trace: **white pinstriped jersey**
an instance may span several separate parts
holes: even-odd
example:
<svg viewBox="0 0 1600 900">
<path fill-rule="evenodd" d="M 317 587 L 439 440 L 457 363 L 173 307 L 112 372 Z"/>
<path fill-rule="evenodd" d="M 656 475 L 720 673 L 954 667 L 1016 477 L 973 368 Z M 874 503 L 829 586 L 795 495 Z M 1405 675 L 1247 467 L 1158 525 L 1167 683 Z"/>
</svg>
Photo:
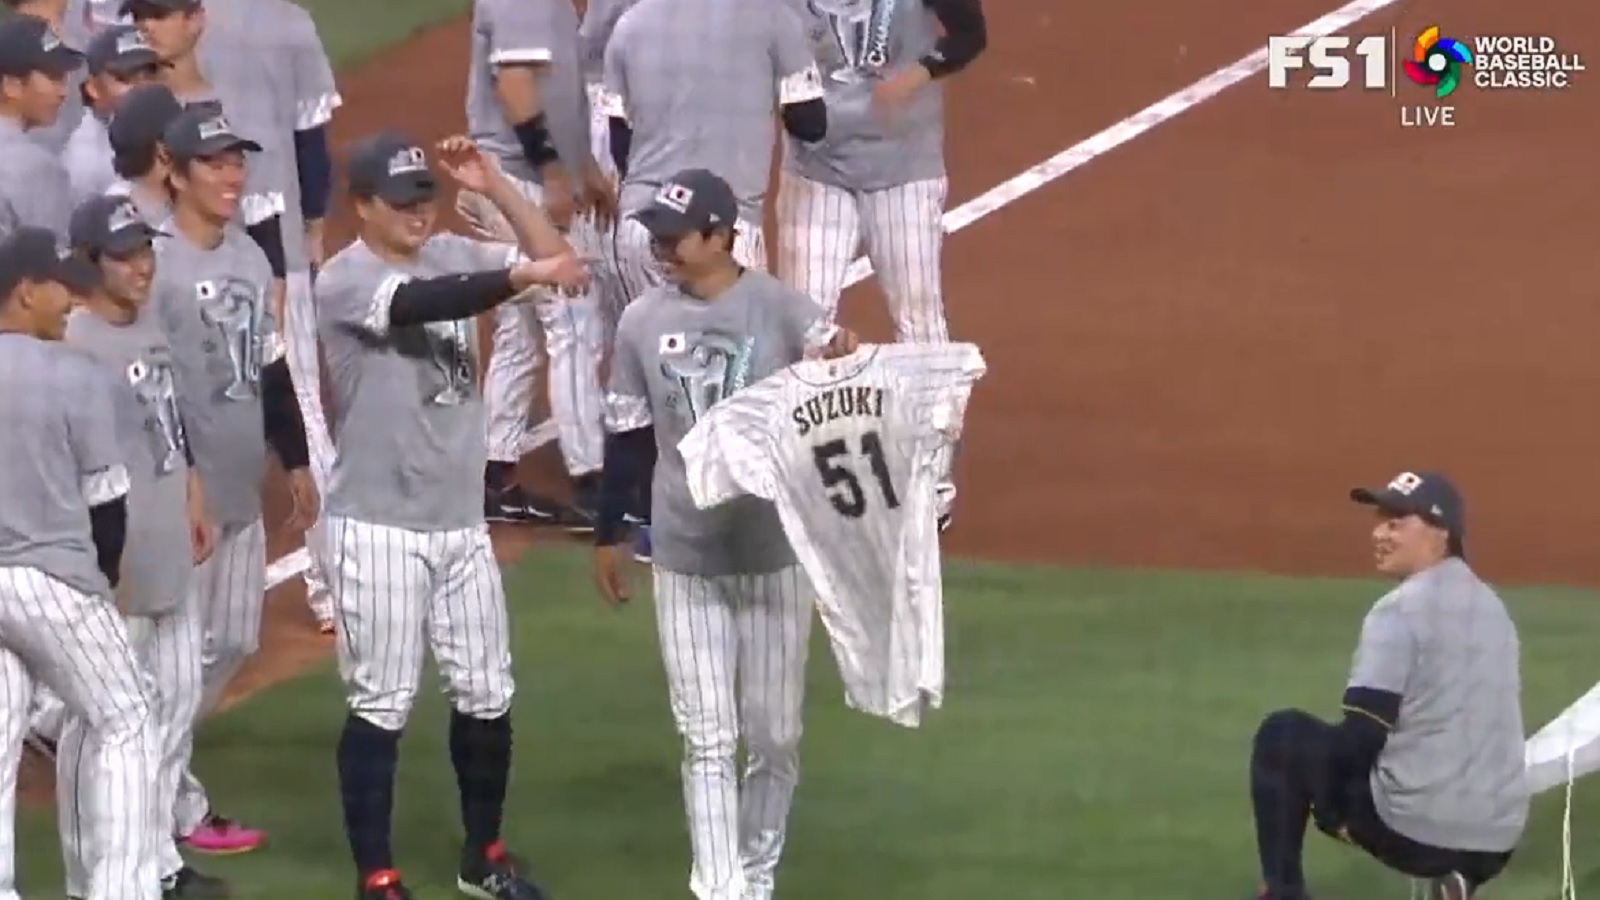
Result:
<svg viewBox="0 0 1600 900">
<path fill-rule="evenodd" d="M 746 493 L 773 502 L 796 555 L 810 578 L 852 708 L 910 727 L 918 726 L 923 710 L 941 705 L 944 680 L 942 594 L 936 486 L 945 476 L 942 452 L 957 439 L 972 386 L 987 370 L 980 351 L 972 344 L 865 346 L 845 359 L 805 361 L 787 368 L 710 408 L 679 445 L 696 505 L 709 508 Z"/>
</svg>

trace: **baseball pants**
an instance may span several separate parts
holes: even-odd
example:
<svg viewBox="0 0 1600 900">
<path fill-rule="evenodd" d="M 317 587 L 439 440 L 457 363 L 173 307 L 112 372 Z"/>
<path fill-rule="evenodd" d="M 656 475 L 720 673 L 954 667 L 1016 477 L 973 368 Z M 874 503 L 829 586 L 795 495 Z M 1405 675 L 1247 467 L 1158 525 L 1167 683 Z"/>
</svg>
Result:
<svg viewBox="0 0 1600 900">
<path fill-rule="evenodd" d="M 156 823 L 153 832 L 156 871 L 159 877 L 171 876 L 185 865 L 179 852 L 171 816 L 184 767 L 192 752 L 193 733 L 201 695 L 203 621 L 191 601 L 160 617 L 127 616 L 126 625 L 135 654 L 153 682 L 152 711 L 156 741 L 155 767 L 150 798 Z M 70 897 L 84 897 L 91 862 L 98 853 L 83 817 L 84 786 L 93 783 L 93 755 L 83 752 L 85 730 L 80 719 L 63 731 L 57 754 L 57 789 L 58 821 L 64 860 L 66 893 Z"/>
<path fill-rule="evenodd" d="M 615 258 L 615 246 L 611 230 L 599 235 L 598 248 L 601 264 L 598 271 L 592 273 L 604 330 L 603 346 L 608 350 L 613 346 L 616 326 L 628 298 L 620 281 Z M 603 83 L 591 82 L 586 85 L 590 103 L 591 152 L 601 170 L 614 186 L 620 187 L 620 179 L 610 150 L 610 126 L 605 104 Z"/>
<path fill-rule="evenodd" d="M 858 192 L 806 179 L 786 170 L 780 173 L 777 204 L 778 234 L 777 269 L 782 279 L 817 300 L 835 318 L 849 268 L 862 244 L 884 290 L 899 342 L 938 343 L 949 341 L 942 291 L 941 260 L 943 237 L 942 217 L 949 185 L 945 178 L 913 182 L 880 191 Z"/>
<path fill-rule="evenodd" d="M 202 621 L 200 654 L 202 674 L 196 697 L 175 699 L 184 709 L 190 704 L 197 704 L 197 719 L 211 713 L 221 701 L 227 686 L 248 658 L 259 649 L 265 590 L 265 529 L 260 518 L 246 525 L 225 528 L 211 557 L 195 568 L 191 589 L 191 603 Z M 211 807 L 203 787 L 189 767 L 192 751 L 192 739 L 177 747 L 179 778 L 173 809 L 176 833 L 182 837 L 192 833 L 204 820 Z M 176 653 L 194 653 L 194 649 L 174 649 Z"/>
<path fill-rule="evenodd" d="M 613 232 L 613 258 L 619 283 L 626 303 L 638 298 L 645 290 L 662 283 L 664 276 L 651 248 L 651 240 L 648 230 L 634 219 L 624 216 L 618 222 Z M 736 226 L 733 256 L 744 267 L 765 271 L 767 267 L 767 252 L 762 228 L 757 224 L 741 221 Z"/>
<path fill-rule="evenodd" d="M 509 622 L 499 567 L 485 526 L 443 531 L 421 532 L 330 516 L 325 534 L 331 591 L 339 624 L 338 663 L 351 713 L 383 729 L 397 732 L 405 726 L 418 689 L 425 655 L 430 650 L 453 707 L 464 715 L 495 720 L 509 711 L 515 689 L 511 666 Z"/>
<path fill-rule="evenodd" d="M 771 574 L 702 576 L 652 569 L 658 632 L 674 720 L 685 745 L 682 778 L 693 860 L 689 887 L 698 900 L 770 900 L 786 833 L 786 823 L 798 777 L 805 675 L 814 596 L 803 571 L 797 565 Z M 737 744 L 742 735 L 746 753 L 742 780 L 736 767 Z"/>
<path fill-rule="evenodd" d="M 150 790 L 155 767 L 156 738 L 149 684 L 130 642 L 125 623 L 108 597 L 84 594 L 31 567 L 0 567 L 0 780 L 0 900 L 19 900 L 15 884 L 15 831 L 17 779 L 29 706 L 36 682 L 45 685 L 64 702 L 68 711 L 64 735 L 73 738 L 73 755 L 88 757 L 95 776 L 81 793 L 80 821 L 96 848 L 84 895 L 89 900 L 157 900 L 161 893 L 154 841 L 157 826 Z"/>
<path fill-rule="evenodd" d="M 320 496 L 325 496 L 334 458 L 334 449 L 322 403 L 319 348 L 311 272 L 292 272 L 287 275 L 284 329 L 286 356 L 306 431 L 311 473 Z M 304 576 L 307 589 L 307 602 L 319 623 L 331 622 L 332 612 L 321 564 L 311 548 L 321 545 L 315 533 L 321 521 L 311 526 L 305 540 L 310 562 Z"/>
<path fill-rule="evenodd" d="M 559 444 L 568 473 L 575 477 L 600 471 L 604 455 L 603 399 L 598 365 L 605 350 L 605 328 L 595 290 L 573 296 L 549 294 L 532 303 L 504 303 L 495 310 L 492 349 L 484 380 L 487 455 L 490 461 L 515 463 L 532 448 L 530 418 L 540 356 L 535 324 L 542 330 L 548 362 L 549 405 L 559 433 Z M 482 239 L 516 244 L 510 225 L 486 197 L 465 191 L 457 199 L 458 212 Z M 578 254 L 599 261 L 601 240 L 592 221 L 575 221 L 568 237 Z M 542 194 L 539 185 L 512 179 L 527 197 L 538 203 Z"/>
</svg>

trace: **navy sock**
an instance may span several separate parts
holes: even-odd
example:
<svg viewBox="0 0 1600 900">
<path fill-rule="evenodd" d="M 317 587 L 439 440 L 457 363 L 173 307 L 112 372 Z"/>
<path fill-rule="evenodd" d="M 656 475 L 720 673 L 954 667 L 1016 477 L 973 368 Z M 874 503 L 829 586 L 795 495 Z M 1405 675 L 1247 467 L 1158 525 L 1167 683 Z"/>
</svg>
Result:
<svg viewBox="0 0 1600 900">
<path fill-rule="evenodd" d="M 480 854 L 499 840 L 511 760 L 512 730 L 509 712 L 494 719 L 480 719 L 452 710 L 449 731 L 450 754 L 457 778 L 467 850 Z"/>
<path fill-rule="evenodd" d="M 357 869 L 362 877 L 394 867 L 391 846 L 391 824 L 400 732 L 384 729 L 351 714 L 346 720 L 338 747 L 337 758 L 346 832 Z"/>
<path fill-rule="evenodd" d="M 514 483 L 514 463 L 492 460 L 487 462 L 485 470 L 485 483 L 487 488 L 496 491 L 502 490 Z"/>
</svg>

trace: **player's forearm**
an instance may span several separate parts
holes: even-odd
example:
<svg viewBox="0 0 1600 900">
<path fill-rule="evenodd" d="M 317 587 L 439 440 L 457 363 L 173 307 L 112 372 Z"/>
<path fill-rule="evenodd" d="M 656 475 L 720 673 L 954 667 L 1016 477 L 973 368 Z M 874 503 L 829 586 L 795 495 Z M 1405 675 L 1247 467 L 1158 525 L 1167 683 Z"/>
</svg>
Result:
<svg viewBox="0 0 1600 900">
<path fill-rule="evenodd" d="M 604 547 L 613 546 L 622 541 L 624 518 L 647 479 L 655 463 L 656 446 L 653 426 L 623 432 L 606 434 L 604 461 L 601 478 L 599 506 L 595 531 L 595 545 Z"/>
<path fill-rule="evenodd" d="M 523 253 L 532 259 L 543 259 L 572 252 L 572 247 L 543 210 L 505 177 L 501 175 L 492 181 L 486 196 L 505 218 Z"/>
<path fill-rule="evenodd" d="M 388 321 L 390 327 L 404 327 L 436 322 L 465 320 L 488 311 L 519 293 L 507 269 L 460 275 L 451 275 L 405 281 L 395 288 L 389 300 Z"/>
<path fill-rule="evenodd" d="M 98 567 L 113 588 L 118 585 L 120 573 L 120 561 L 126 541 L 126 494 L 109 501 L 92 507 L 89 511 L 91 538 L 95 548 Z"/>
<path fill-rule="evenodd" d="M 501 111 L 516 137 L 526 159 L 536 170 L 561 162 L 551 139 L 547 123 L 537 67 L 530 65 L 500 66 L 496 72 L 495 95 Z"/>
<path fill-rule="evenodd" d="M 295 159 L 300 189 L 300 207 L 303 218 L 308 222 L 320 221 L 326 215 L 331 194 L 333 168 L 328 145 L 326 125 L 294 132 Z"/>
<path fill-rule="evenodd" d="M 309 453 L 304 426 L 286 358 L 281 358 L 263 367 L 261 375 L 261 401 L 266 439 L 286 472 L 309 466 Z"/>
<path fill-rule="evenodd" d="M 924 0 L 939 22 L 944 32 L 931 52 L 920 60 L 921 67 L 927 71 L 931 79 L 943 78 L 962 70 L 983 53 L 987 45 L 987 27 L 981 0 Z"/>
<path fill-rule="evenodd" d="M 608 145 L 613 162 L 620 177 L 626 178 L 633 136 L 631 124 L 624 118 L 616 116 L 608 116 Z"/>
</svg>

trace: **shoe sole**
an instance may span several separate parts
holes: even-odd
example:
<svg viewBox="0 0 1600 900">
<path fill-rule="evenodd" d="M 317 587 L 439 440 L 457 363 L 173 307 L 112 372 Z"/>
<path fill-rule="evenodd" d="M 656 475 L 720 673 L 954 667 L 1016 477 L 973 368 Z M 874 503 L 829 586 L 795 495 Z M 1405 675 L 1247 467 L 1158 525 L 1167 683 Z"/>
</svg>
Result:
<svg viewBox="0 0 1600 900">
<path fill-rule="evenodd" d="M 495 895 L 459 877 L 456 883 L 458 892 L 462 895 L 480 900 L 500 900 Z"/>
</svg>

